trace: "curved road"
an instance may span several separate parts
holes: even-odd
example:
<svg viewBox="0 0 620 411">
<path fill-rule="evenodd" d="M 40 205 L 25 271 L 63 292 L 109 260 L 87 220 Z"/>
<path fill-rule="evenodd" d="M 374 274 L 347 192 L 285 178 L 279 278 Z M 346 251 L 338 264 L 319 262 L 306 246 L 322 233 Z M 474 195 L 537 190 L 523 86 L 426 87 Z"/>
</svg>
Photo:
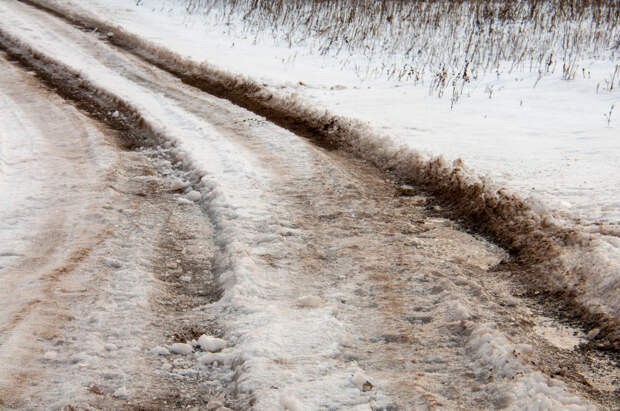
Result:
<svg viewBox="0 0 620 411">
<path fill-rule="evenodd" d="M 178 79 L 105 42 L 97 33 L 86 33 L 40 11 L 14 1 L 0 3 L 1 29 L 35 50 L 70 67 L 97 88 L 132 106 L 163 139 L 133 151 L 124 151 L 117 132 L 99 124 L 39 85 L 35 78 L 3 60 L 0 93 L 2 195 L 0 345 L 0 406 L 20 408 L 51 406 L 175 409 L 182 407 L 249 409 L 339 409 L 362 410 L 533 408 L 613 409 L 620 405 L 615 389 L 620 374 L 608 356 L 577 346 L 586 339 L 575 324 L 561 323 L 526 293 L 502 266 L 503 251 L 443 218 L 416 187 L 399 187 L 372 167 L 341 152 L 323 149 L 245 110 L 181 83 Z M 223 338 L 224 346 L 212 350 L 195 342 L 202 334 Z M 173 343 L 189 343 L 190 353 L 183 354 Z M 118 116 L 112 106 L 99 117 Z"/>
</svg>

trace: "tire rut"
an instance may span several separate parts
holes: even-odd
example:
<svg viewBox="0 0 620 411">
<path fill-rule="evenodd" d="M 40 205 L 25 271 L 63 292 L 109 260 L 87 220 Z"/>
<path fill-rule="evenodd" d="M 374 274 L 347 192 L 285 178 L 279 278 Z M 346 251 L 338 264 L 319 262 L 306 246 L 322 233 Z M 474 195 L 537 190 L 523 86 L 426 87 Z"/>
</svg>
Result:
<svg viewBox="0 0 620 411">
<path fill-rule="evenodd" d="M 0 58 L 4 84 L 3 93 L 12 93 L 14 105 L 27 114 L 21 125 L 31 124 L 43 133 L 41 141 L 34 141 L 36 160 L 41 172 L 47 170 L 48 187 L 30 196 L 40 202 L 29 214 L 21 213 L 22 224 L 28 229 L 29 219 L 36 222 L 23 251 L 16 254 L 13 262 L 0 268 L 5 291 L 13 295 L 3 299 L 0 327 L 0 353 L 4 367 L 0 377 L 0 407 L 10 409 L 56 408 L 61 409 L 177 409 L 189 406 L 205 407 L 215 399 L 239 409 L 247 402 L 234 393 L 234 384 L 205 385 L 196 381 L 210 376 L 186 370 L 194 362 L 151 354 L 152 347 L 195 339 L 197 333 L 221 334 L 217 318 L 192 311 L 195 307 L 211 303 L 219 298 L 220 291 L 211 271 L 213 255 L 212 229 L 199 206 L 178 200 L 183 191 L 178 182 L 192 177 L 173 167 L 165 152 L 150 150 L 136 152 L 122 150 L 122 133 L 92 121 L 12 64 Z M 171 277 L 167 270 L 170 260 L 179 266 Z"/>
</svg>

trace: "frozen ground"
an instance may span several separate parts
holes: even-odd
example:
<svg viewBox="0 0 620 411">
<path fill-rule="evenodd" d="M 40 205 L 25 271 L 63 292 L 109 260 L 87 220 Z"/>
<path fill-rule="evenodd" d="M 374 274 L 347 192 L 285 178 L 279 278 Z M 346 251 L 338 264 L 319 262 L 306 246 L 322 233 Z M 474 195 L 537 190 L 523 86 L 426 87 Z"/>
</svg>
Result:
<svg viewBox="0 0 620 411">
<path fill-rule="evenodd" d="M 151 149 L 125 153 L 107 189 L 110 195 L 96 203 L 111 237 L 97 246 L 92 259 L 84 261 L 85 273 L 100 274 L 105 287 L 84 288 L 88 298 L 72 305 L 77 319 L 49 344 L 58 348 L 27 351 L 56 377 L 46 385 L 28 387 L 35 397 L 32 408 L 45 404 L 104 407 L 154 407 L 174 409 L 185 405 L 216 408 L 215 400 L 236 409 L 279 410 L 329 409 L 370 410 L 444 408 L 611 408 L 617 406 L 616 386 L 619 369 L 599 352 L 576 350 L 576 344 L 589 338 L 569 324 L 561 324 L 542 306 L 527 298 L 525 288 L 509 278 L 521 273 L 494 267 L 505 255 L 501 249 L 460 230 L 454 223 L 428 211 L 425 197 L 410 187 L 395 187 L 380 171 L 339 151 L 327 151 L 240 108 L 181 83 L 177 78 L 102 40 L 97 33 L 85 33 L 63 21 L 16 1 L 0 2 L 1 30 L 29 59 L 45 58 L 40 74 L 55 72 L 84 86 L 86 99 L 107 101 L 101 96 L 114 95 L 102 117 L 110 121 L 132 110 L 143 127 L 158 136 Z M 185 332 L 172 332 L 181 319 L 192 325 Z M 189 283 L 194 293 L 172 293 Z M 15 404 L 27 397 L 13 389 Z M 223 337 L 223 341 L 201 337 L 202 333 Z M 11 389 L 17 383 L 8 376 L 4 384 Z M 216 317 L 221 328 L 210 325 Z M 29 58 L 28 47 L 37 52 Z"/>
<path fill-rule="evenodd" d="M 582 221 L 585 225 L 604 224 L 617 232 L 620 218 L 620 147 L 618 140 L 620 121 L 620 87 L 605 92 L 604 82 L 612 77 L 619 55 L 610 48 L 608 60 L 585 59 L 576 63 L 578 74 L 573 81 L 562 80 L 561 69 L 540 78 L 538 73 L 519 70 L 509 73 L 510 63 L 503 67 L 501 77 L 493 73 L 482 76 L 467 86 L 461 100 L 451 109 L 449 93 L 441 99 L 429 93 L 429 81 L 423 84 L 368 78 L 359 72 L 369 65 L 366 58 L 354 55 L 344 57 L 350 61 L 343 63 L 342 58 L 328 57 L 304 45 L 291 45 L 282 39 L 251 33 L 234 16 L 226 21 L 218 21 L 198 15 L 188 16 L 181 1 L 145 0 L 137 7 L 133 1 L 119 0 L 53 0 L 59 3 L 88 8 L 115 24 L 197 61 L 207 61 L 219 67 L 258 79 L 274 90 L 294 93 L 316 105 L 336 113 L 366 121 L 374 128 L 397 141 L 424 152 L 451 160 L 460 158 L 478 173 L 489 176 L 497 183 L 557 211 L 567 219 Z M 378 61 L 390 56 L 377 56 Z M 356 59 L 362 69 L 356 69 Z"/>
</svg>

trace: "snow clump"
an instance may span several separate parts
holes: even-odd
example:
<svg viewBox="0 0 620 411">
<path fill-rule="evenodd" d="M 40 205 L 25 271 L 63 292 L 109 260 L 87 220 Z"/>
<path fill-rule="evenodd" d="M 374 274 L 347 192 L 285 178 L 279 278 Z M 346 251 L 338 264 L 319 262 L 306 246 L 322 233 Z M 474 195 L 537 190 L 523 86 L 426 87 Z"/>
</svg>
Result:
<svg viewBox="0 0 620 411">
<path fill-rule="evenodd" d="M 126 387 L 124 386 L 121 387 L 114 391 L 114 393 L 112 394 L 114 398 L 120 399 L 124 399 L 128 398 L 129 395 Z"/>
<path fill-rule="evenodd" d="M 170 351 L 176 354 L 186 355 L 191 354 L 193 350 L 191 345 L 184 343 L 175 343 L 171 345 Z"/>
<path fill-rule="evenodd" d="M 177 191 L 182 190 L 189 186 L 189 183 L 185 182 L 178 178 L 171 178 L 168 183 L 168 189 L 171 191 Z"/>
<path fill-rule="evenodd" d="M 223 339 L 205 335 L 203 333 L 198 340 L 198 344 L 203 351 L 213 352 L 217 352 L 222 350 L 228 346 L 227 341 Z"/>
<path fill-rule="evenodd" d="M 214 353 L 209 352 L 202 355 L 198 358 L 198 362 L 203 365 L 209 365 L 209 364 L 230 366 L 232 363 L 234 358 L 234 354 L 230 352 L 224 353 L 226 352 L 222 352 Z"/>
<path fill-rule="evenodd" d="M 196 202 L 200 200 L 201 198 L 201 194 L 200 192 L 195 190 L 192 190 L 188 192 L 185 197 L 186 198 L 191 201 Z"/>
<path fill-rule="evenodd" d="M 47 360 L 51 360 L 49 361 L 56 360 L 56 359 L 58 355 L 59 354 L 55 351 L 47 351 L 49 352 L 45 352 L 44 357 Z"/>
<path fill-rule="evenodd" d="M 353 385 L 364 392 L 369 391 L 373 388 L 373 384 L 371 383 L 369 378 L 361 371 L 357 371 L 352 377 L 351 381 Z"/>
<path fill-rule="evenodd" d="M 178 197 L 176 200 L 179 205 L 193 205 L 194 203 L 193 201 L 186 199 L 188 198 L 182 197 Z"/>
<path fill-rule="evenodd" d="M 303 405 L 300 400 L 295 397 L 292 393 L 288 392 L 283 392 L 280 397 L 280 404 L 285 410 L 290 411 L 304 411 L 305 409 Z"/>
<path fill-rule="evenodd" d="M 106 343 L 104 346 L 104 349 L 107 351 L 115 351 L 119 348 L 114 344 L 110 343 Z"/>
<path fill-rule="evenodd" d="M 322 300 L 320 297 L 316 296 L 303 296 L 297 300 L 297 305 L 298 307 L 307 308 L 316 308 L 322 305 Z"/>
</svg>

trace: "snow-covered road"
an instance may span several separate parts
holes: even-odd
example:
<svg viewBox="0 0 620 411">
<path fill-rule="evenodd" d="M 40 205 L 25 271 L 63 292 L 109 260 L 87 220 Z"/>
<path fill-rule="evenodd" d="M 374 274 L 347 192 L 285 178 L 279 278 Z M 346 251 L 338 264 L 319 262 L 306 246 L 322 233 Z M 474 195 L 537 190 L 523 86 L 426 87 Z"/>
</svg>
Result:
<svg viewBox="0 0 620 411">
<path fill-rule="evenodd" d="M 73 106 L 41 85 L 36 77 L 18 68 L 1 56 L 0 61 L 0 105 L 2 161 L 0 215 L 2 239 L 0 247 L 0 409 L 59 409 L 68 404 L 86 404 L 98 408 L 129 408 L 133 402 L 143 406 L 166 401 L 173 407 L 180 391 L 198 398 L 195 384 L 188 388 L 183 374 L 163 375 L 143 353 L 169 342 L 172 335 L 192 333 L 192 316 L 187 309 L 214 300 L 215 286 L 208 269 L 213 253 L 210 225 L 197 205 L 179 203 L 174 196 L 183 175 L 173 171 L 161 153 L 125 151 L 119 133 L 91 120 Z M 168 266 L 201 267 L 190 279 L 180 280 Z M 201 315 L 201 332 L 214 332 L 216 325 Z M 183 370 L 183 364 L 176 364 L 176 370 Z M 192 403 L 182 398 L 183 405 Z"/>
<path fill-rule="evenodd" d="M 2 46 L 43 75 L 77 78 L 83 89 L 82 102 L 90 114 L 114 125 L 119 117 L 135 122 L 143 146 L 127 152 L 120 149 L 124 134 L 94 122 L 37 84 L 37 80 L 4 61 L 0 80 L 2 221 L 7 223 L 0 234 L 2 301 L 0 316 L 0 358 L 6 371 L 0 373 L 0 406 L 38 409 L 44 406 L 129 408 L 133 406 L 175 409 L 189 405 L 203 409 L 219 401 L 231 408 L 264 410 L 373 409 L 547 409 L 573 406 L 578 409 L 617 407 L 618 368 L 601 352 L 575 348 L 588 338 L 535 299 L 513 277 L 521 273 L 502 267 L 505 252 L 444 218 L 415 187 L 398 186 L 377 169 L 341 151 L 320 147 L 247 111 L 182 83 L 179 79 L 102 40 L 97 33 L 86 33 L 59 19 L 15 1 L 0 2 Z M 224 338 L 220 340 L 197 339 L 202 334 Z"/>
<path fill-rule="evenodd" d="M 26 379 L 38 366 L 29 362 L 36 340 L 54 335 L 62 324 L 65 307 L 64 295 L 79 292 L 79 285 L 63 276 L 64 271 L 69 271 L 87 256 L 94 243 L 105 237 L 104 230 L 96 217 L 96 203 L 102 200 L 101 175 L 114 159 L 97 126 L 87 120 L 63 100 L 44 90 L 36 79 L 22 72 L 2 59 L 0 63 L 1 76 L 0 115 L 2 127 L 0 131 L 0 151 L 1 155 L 0 192 L 1 216 L 0 265 L 2 284 L 0 291 L 0 360 L 3 365 L 0 375 L 0 387 L 4 388 L 7 378 Z M 2 388 L 0 396 L 5 398 L 9 395 Z"/>
</svg>

